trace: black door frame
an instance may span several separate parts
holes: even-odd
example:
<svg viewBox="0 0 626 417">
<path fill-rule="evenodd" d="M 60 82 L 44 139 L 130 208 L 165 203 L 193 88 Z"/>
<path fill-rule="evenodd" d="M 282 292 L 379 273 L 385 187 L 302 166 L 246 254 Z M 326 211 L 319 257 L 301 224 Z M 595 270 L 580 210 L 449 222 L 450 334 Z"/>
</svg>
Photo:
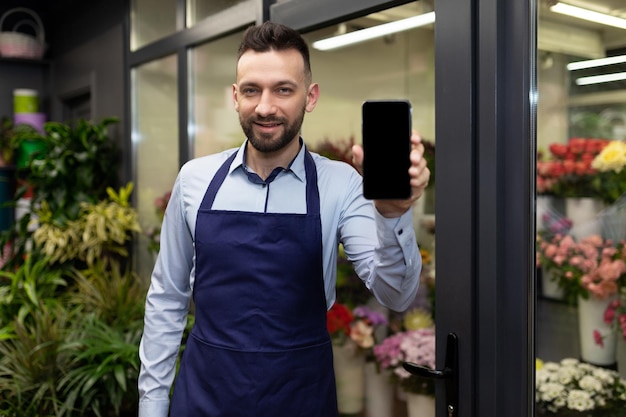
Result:
<svg viewBox="0 0 626 417">
<path fill-rule="evenodd" d="M 534 385 L 535 225 L 534 221 L 535 111 L 536 0 L 436 0 L 436 83 L 437 199 L 436 203 L 437 229 L 437 302 L 438 366 L 443 367 L 446 335 L 452 331 L 458 335 L 460 360 L 460 392 L 458 417 L 526 417 L 534 415 Z M 402 4 L 406 1 L 347 0 L 293 0 L 270 6 L 270 18 L 305 32 L 375 10 Z M 447 416 L 444 395 L 437 395 L 437 417 Z"/>
</svg>

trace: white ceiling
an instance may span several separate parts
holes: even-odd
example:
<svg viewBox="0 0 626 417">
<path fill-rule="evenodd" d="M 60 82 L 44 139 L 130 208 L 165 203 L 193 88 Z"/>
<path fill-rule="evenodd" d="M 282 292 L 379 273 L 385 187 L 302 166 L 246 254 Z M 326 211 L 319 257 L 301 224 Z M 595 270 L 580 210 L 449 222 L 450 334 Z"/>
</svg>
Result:
<svg viewBox="0 0 626 417">
<path fill-rule="evenodd" d="M 562 23 L 573 28 L 580 28 L 592 30 L 598 33 L 605 50 L 617 49 L 626 47 L 626 30 L 598 24 L 575 18 L 564 16 L 549 10 L 551 0 L 540 0 L 539 9 L 539 13 L 540 25 L 542 21 Z M 565 3 L 626 19 L 626 0 L 564 0 Z"/>
</svg>

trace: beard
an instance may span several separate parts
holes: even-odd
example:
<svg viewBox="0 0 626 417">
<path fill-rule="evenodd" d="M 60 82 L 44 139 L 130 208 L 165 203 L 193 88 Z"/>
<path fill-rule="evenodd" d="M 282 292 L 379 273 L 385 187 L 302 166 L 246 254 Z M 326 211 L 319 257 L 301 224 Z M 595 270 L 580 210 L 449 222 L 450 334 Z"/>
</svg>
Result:
<svg viewBox="0 0 626 417">
<path fill-rule="evenodd" d="M 246 136 L 253 147 L 260 152 L 264 152 L 269 153 L 281 150 L 294 140 L 299 134 L 303 121 L 305 113 L 304 106 L 299 116 L 290 123 L 287 119 L 280 117 L 261 117 L 254 115 L 244 120 L 240 114 L 240 124 Z M 254 130 L 254 126 L 256 122 L 261 123 L 275 123 L 280 124 L 283 128 L 283 132 L 276 139 L 270 134 L 261 134 L 255 135 Z"/>
</svg>

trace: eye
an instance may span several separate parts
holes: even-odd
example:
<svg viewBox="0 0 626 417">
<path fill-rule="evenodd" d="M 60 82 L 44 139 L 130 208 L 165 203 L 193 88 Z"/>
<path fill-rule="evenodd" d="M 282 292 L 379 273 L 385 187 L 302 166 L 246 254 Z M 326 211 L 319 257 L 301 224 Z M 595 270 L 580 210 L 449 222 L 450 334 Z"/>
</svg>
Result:
<svg viewBox="0 0 626 417">
<path fill-rule="evenodd" d="M 277 90 L 278 94 L 283 95 L 289 95 L 293 93 L 293 89 L 289 87 L 279 87 Z"/>
<path fill-rule="evenodd" d="M 257 94 L 259 90 L 257 89 L 259 88 L 251 87 L 245 87 L 241 89 L 241 93 L 246 96 L 251 96 Z"/>
</svg>

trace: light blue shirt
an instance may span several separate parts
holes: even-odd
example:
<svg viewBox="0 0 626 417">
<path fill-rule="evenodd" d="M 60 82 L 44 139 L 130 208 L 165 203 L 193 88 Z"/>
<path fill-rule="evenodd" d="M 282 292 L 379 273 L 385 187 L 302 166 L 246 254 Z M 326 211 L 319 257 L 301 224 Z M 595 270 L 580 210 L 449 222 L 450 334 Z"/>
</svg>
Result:
<svg viewBox="0 0 626 417">
<path fill-rule="evenodd" d="M 375 209 L 373 203 L 362 196 L 362 178 L 352 166 L 311 153 L 317 168 L 322 228 L 324 283 L 328 308 L 335 302 L 336 269 L 339 243 L 343 244 L 347 258 L 353 263 L 356 273 L 381 304 L 397 311 L 404 311 L 414 299 L 417 291 L 421 269 L 421 259 L 413 227 L 412 209 L 397 219 L 384 218 Z M 195 275 L 195 261 L 194 238 L 197 212 L 210 182 L 217 170 L 237 148 L 192 160 L 182 167 L 174 185 L 161 230 L 161 248 L 154 268 L 146 301 L 145 325 L 139 351 L 141 362 L 139 381 L 139 417 L 168 417 L 169 393 L 175 374 L 175 366 L 183 332 L 185 327 Z M 270 184 L 251 183 L 243 166 L 244 142 L 214 200 L 213 209 L 281 213 L 306 213 L 306 180 L 304 164 L 304 146 L 300 151 L 289 168 L 282 170 Z"/>
</svg>

